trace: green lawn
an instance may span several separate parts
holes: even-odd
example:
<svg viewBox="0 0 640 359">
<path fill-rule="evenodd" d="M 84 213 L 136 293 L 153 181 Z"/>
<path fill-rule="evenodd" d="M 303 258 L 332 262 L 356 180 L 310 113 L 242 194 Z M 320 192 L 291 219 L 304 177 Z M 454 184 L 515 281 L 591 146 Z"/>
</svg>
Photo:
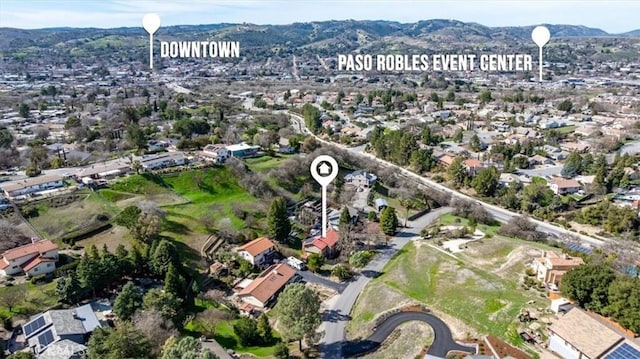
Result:
<svg viewBox="0 0 640 359">
<path fill-rule="evenodd" d="M 468 219 L 456 216 L 450 213 L 446 213 L 438 219 L 439 224 L 446 225 L 460 225 L 465 226 L 469 223 Z M 483 224 L 478 224 L 476 228 L 481 231 L 488 235 L 495 236 L 501 225 L 494 225 L 490 226 Z"/>
<path fill-rule="evenodd" d="M 8 287 L 4 286 L 0 287 L 0 298 L 4 298 L 11 291 L 16 291 L 20 294 L 14 304 L 10 313 L 6 300 L 0 301 L 0 317 L 7 318 L 17 316 L 26 319 L 30 316 L 43 311 L 57 304 L 57 296 L 55 293 L 56 282 L 54 281 L 49 283 L 36 285 L 29 282 L 22 284 Z"/>
<path fill-rule="evenodd" d="M 103 224 L 106 224 L 109 218 L 112 218 L 120 212 L 114 204 L 104 200 L 98 193 L 80 193 L 77 200 L 63 206 L 54 206 L 47 200 L 40 201 L 35 205 L 38 210 L 38 215 L 27 219 L 39 233 L 46 238 L 56 240 L 72 234 L 81 232 L 85 229 L 98 227 Z"/>
<path fill-rule="evenodd" d="M 568 134 L 574 132 L 575 130 L 578 126 L 577 125 L 574 125 L 570 126 L 566 126 L 555 129 L 561 134 Z"/>
<path fill-rule="evenodd" d="M 251 170 L 255 172 L 266 172 L 279 166 L 282 162 L 287 160 L 291 155 L 278 155 L 275 157 L 269 156 L 265 156 L 253 158 L 246 159 L 244 160 Z"/>
<path fill-rule="evenodd" d="M 242 346 L 238 337 L 233 330 L 233 321 L 221 321 L 216 324 L 214 337 L 217 342 L 226 349 L 231 349 L 239 353 L 248 353 L 258 357 L 270 357 L 274 354 L 275 344 L 267 347 L 252 346 L 246 347 Z M 197 320 L 192 320 L 185 325 L 185 330 L 189 332 L 193 335 L 200 336 L 203 330 L 201 323 Z M 277 332 L 273 331 L 274 338 L 276 343 L 281 340 Z"/>
<path fill-rule="evenodd" d="M 423 241 L 416 244 L 410 243 L 386 265 L 381 276 L 372 280 L 360 296 L 351 314 L 354 319 L 348 325 L 350 337 L 355 337 L 367 335 L 361 327 L 368 327 L 374 315 L 413 301 L 422 303 L 435 311 L 460 320 L 480 334 L 491 334 L 509 341 L 509 333 L 517 329 L 518 323 L 516 318 L 521 309 L 527 306 L 527 301 L 534 300 L 538 306 L 548 306 L 548 300 L 533 290 L 525 291 L 520 287 L 518 282 L 524 271 L 524 263 L 530 260 L 528 253 L 523 251 L 541 246 L 537 244 L 530 247 L 521 241 L 499 237 L 488 239 L 466 252 L 456 254 L 457 260 L 429 246 L 430 241 Z M 441 223 L 454 223 L 455 216 L 443 216 Z M 393 298 L 388 300 L 380 298 Z"/>
</svg>

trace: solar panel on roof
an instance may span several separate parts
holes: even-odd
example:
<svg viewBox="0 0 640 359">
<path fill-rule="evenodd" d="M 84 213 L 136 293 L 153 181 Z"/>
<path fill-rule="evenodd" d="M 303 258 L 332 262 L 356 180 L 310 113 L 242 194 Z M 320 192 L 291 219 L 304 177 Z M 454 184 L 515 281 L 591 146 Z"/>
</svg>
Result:
<svg viewBox="0 0 640 359">
<path fill-rule="evenodd" d="M 606 359 L 640 359 L 640 351 L 630 345 L 626 343 L 624 343 L 606 356 Z"/>
<path fill-rule="evenodd" d="M 24 327 L 24 334 L 27 338 L 28 337 L 35 332 L 42 328 L 45 324 L 45 320 L 43 316 L 40 316 L 35 319 L 29 323 L 27 323 Z"/>
<path fill-rule="evenodd" d="M 45 347 L 52 343 L 54 341 L 54 337 L 52 331 L 48 330 L 38 336 L 38 341 L 41 346 Z"/>
</svg>

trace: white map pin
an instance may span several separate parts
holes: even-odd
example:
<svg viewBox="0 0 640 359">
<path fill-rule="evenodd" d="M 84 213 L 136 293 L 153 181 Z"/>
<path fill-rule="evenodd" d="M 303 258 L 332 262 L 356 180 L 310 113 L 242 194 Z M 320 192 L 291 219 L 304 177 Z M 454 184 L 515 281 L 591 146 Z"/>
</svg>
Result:
<svg viewBox="0 0 640 359">
<path fill-rule="evenodd" d="M 542 55 L 542 50 L 543 46 L 547 44 L 550 39 L 550 31 L 544 26 L 538 26 L 533 29 L 531 35 L 532 39 L 536 44 L 539 48 L 539 81 L 542 82 L 542 70 L 543 66 Z"/>
<path fill-rule="evenodd" d="M 322 155 L 315 158 L 311 163 L 310 170 L 312 177 L 321 185 L 322 191 L 322 225 L 321 229 L 323 238 L 326 238 L 327 226 L 327 187 L 336 177 L 338 175 L 339 169 L 337 162 L 333 157 L 326 155 Z"/>
<path fill-rule="evenodd" d="M 153 13 L 149 13 L 144 16 L 142 20 L 142 24 L 144 29 L 149 33 L 150 45 L 150 68 L 153 69 L 153 35 L 159 28 L 161 23 L 160 18 L 157 14 Z"/>
</svg>

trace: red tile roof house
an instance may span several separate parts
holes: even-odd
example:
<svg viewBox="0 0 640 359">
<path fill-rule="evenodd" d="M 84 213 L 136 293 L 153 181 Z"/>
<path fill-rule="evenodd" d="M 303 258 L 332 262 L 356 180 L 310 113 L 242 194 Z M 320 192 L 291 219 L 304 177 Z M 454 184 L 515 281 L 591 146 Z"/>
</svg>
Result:
<svg viewBox="0 0 640 359">
<path fill-rule="evenodd" d="M 44 240 L 11 249 L 4 252 L 0 261 L 0 274 L 7 276 L 11 276 L 25 273 L 28 276 L 32 276 L 50 273 L 55 270 L 55 263 L 58 259 L 58 246 L 50 240 Z"/>
<path fill-rule="evenodd" d="M 339 233 L 333 229 L 329 229 L 326 234 L 326 237 L 318 236 L 313 237 L 308 239 L 304 241 L 302 246 L 303 252 L 303 258 L 306 258 L 310 254 L 320 254 L 327 258 L 331 258 L 337 254 L 337 245 L 339 238 Z"/>
<path fill-rule="evenodd" d="M 255 279 L 246 287 L 237 293 L 237 297 L 252 307 L 258 309 L 263 309 L 273 304 L 277 296 L 284 288 L 287 284 L 293 282 L 298 278 L 297 271 L 285 263 L 280 263 L 272 266 L 263 272 L 260 276 Z M 249 311 L 252 309 L 244 307 L 245 311 Z"/>
<path fill-rule="evenodd" d="M 473 176 L 477 174 L 480 170 L 484 168 L 484 166 L 479 160 L 475 159 L 467 159 L 463 161 L 463 164 L 469 174 Z"/>
<path fill-rule="evenodd" d="M 276 247 L 274 242 L 264 236 L 253 240 L 241 246 L 237 249 L 237 253 L 244 259 L 256 266 L 261 267 L 269 265 L 276 251 Z"/>
</svg>

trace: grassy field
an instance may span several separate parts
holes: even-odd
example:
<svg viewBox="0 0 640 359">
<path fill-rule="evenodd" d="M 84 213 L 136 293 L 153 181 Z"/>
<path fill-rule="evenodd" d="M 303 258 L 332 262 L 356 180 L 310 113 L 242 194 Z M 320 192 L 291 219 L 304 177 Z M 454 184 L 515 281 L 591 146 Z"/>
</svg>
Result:
<svg viewBox="0 0 640 359">
<path fill-rule="evenodd" d="M 8 292 L 15 291 L 19 294 L 18 298 L 14 303 L 12 310 L 9 313 L 8 303 L 3 299 L 0 303 L 0 316 L 7 318 L 16 316 L 28 319 L 29 316 L 40 312 L 44 309 L 49 308 L 57 304 L 57 296 L 55 293 L 56 282 L 36 285 L 28 282 L 23 284 L 18 284 L 10 287 L 4 286 L 0 287 L 0 298 L 5 298 Z"/>
<path fill-rule="evenodd" d="M 431 327 L 425 323 L 419 322 L 408 322 L 402 324 L 396 328 L 394 332 L 384 341 L 379 349 L 362 357 L 364 359 L 406 358 L 414 358 L 418 356 L 424 346 L 432 344 L 434 336 Z"/>
<path fill-rule="evenodd" d="M 46 201 L 42 201 L 36 204 L 38 211 L 38 215 L 28 219 L 34 228 L 44 237 L 50 239 L 57 239 L 86 227 L 100 222 L 105 223 L 105 219 L 111 218 L 119 212 L 118 208 L 112 203 L 105 201 L 96 193 L 80 194 L 80 199 L 63 206 L 57 207 L 53 207 Z"/>
<path fill-rule="evenodd" d="M 439 218 L 438 223 L 442 225 L 460 225 L 465 226 L 468 224 L 468 220 L 464 218 L 458 217 L 450 213 L 447 213 Z M 481 231 L 492 236 L 496 235 L 500 227 L 500 225 L 490 226 L 483 224 L 478 224 L 476 228 Z"/>
<path fill-rule="evenodd" d="M 411 242 L 393 259 L 385 267 L 381 276 L 371 281 L 360 296 L 351 314 L 353 319 L 348 326 L 349 337 L 359 337 L 368 335 L 367 330 L 371 321 L 377 314 L 410 302 L 420 302 L 432 309 L 450 325 L 455 336 L 460 340 L 469 335 L 491 334 L 506 340 L 510 340 L 510 335 L 518 326 L 517 316 L 522 308 L 526 307 L 529 301 L 534 301 L 536 306 L 547 306 L 549 301 L 534 290 L 525 291 L 518 285 L 526 264 L 545 245 L 533 244 L 497 236 L 483 241 L 469 244 L 469 248 L 464 252 L 456 254 L 457 259 L 430 246 L 430 241 Z M 443 222 L 455 220 L 455 217 L 445 216 Z"/>
<path fill-rule="evenodd" d="M 265 347 L 252 346 L 246 347 L 241 345 L 238 337 L 233 329 L 233 321 L 221 321 L 216 324 L 215 331 L 215 340 L 226 349 L 231 349 L 239 353 L 246 353 L 251 354 L 257 357 L 270 357 L 273 355 L 275 348 L 275 344 L 271 346 Z M 195 319 L 185 325 L 185 330 L 198 337 L 203 331 L 202 323 Z M 273 331 L 274 337 L 278 342 L 280 337 L 277 332 Z"/>
<path fill-rule="evenodd" d="M 279 155 L 275 157 L 270 156 L 266 156 L 251 158 L 244 160 L 251 170 L 258 173 L 262 172 L 266 172 L 279 166 L 283 162 L 290 158 L 290 155 Z"/>
</svg>

